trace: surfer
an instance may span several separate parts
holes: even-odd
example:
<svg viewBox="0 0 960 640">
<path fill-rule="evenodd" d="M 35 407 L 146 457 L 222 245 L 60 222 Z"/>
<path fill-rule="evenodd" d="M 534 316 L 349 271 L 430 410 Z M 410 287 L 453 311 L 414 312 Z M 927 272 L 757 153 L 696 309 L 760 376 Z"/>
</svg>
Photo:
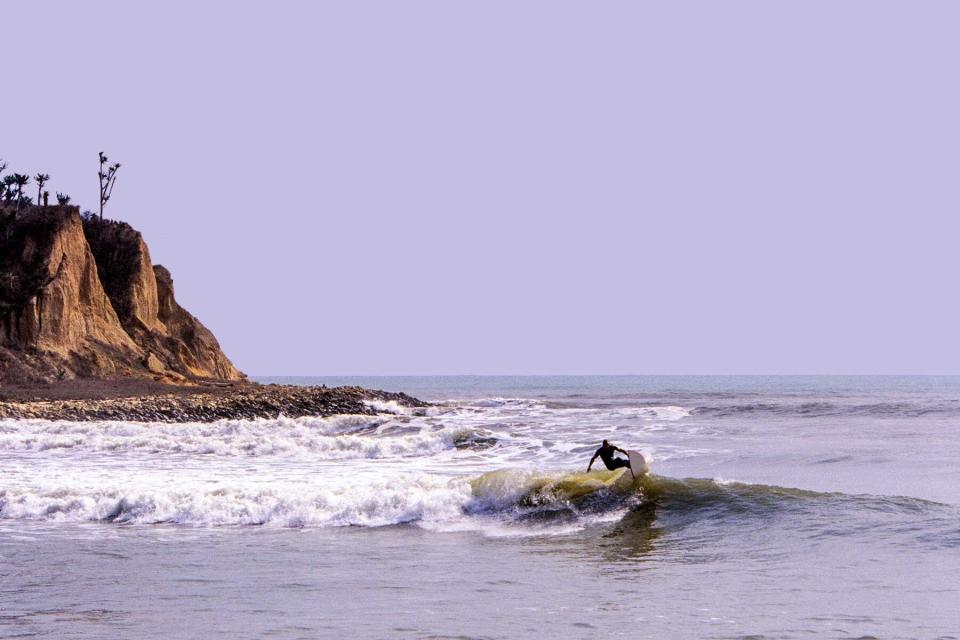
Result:
<svg viewBox="0 0 960 640">
<path fill-rule="evenodd" d="M 614 457 L 615 452 L 620 452 L 629 457 L 628 452 L 615 446 L 610 444 L 605 438 L 600 448 L 595 453 L 591 459 L 587 470 L 589 473 L 596 458 L 600 457 L 608 470 L 613 470 L 624 467 L 630 468 L 630 463 L 629 459 L 619 458 Z"/>
</svg>

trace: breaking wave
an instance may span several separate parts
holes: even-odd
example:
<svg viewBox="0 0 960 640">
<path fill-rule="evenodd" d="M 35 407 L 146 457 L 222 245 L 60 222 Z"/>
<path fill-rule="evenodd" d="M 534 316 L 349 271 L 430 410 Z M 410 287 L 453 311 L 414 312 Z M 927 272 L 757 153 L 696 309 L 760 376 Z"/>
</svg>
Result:
<svg viewBox="0 0 960 640">
<path fill-rule="evenodd" d="M 654 452 L 661 462 L 718 454 L 715 421 L 704 416 L 755 412 L 823 415 L 827 412 L 860 411 L 892 416 L 917 407 L 900 403 L 855 404 L 843 397 L 804 403 L 751 397 L 732 404 L 712 397 L 696 410 L 670 403 L 624 405 L 618 400 L 492 398 L 449 401 L 420 410 L 380 401 L 368 403 L 378 414 L 186 423 L 77 422 L 33 420 L 0 421 L 0 519 L 36 522 L 97 522 L 132 525 L 309 527 L 415 525 L 440 530 L 480 530 L 490 535 L 550 535 L 616 521 L 627 527 L 636 520 L 683 535 L 708 537 L 721 529 L 759 537 L 769 524 L 778 521 L 814 545 L 822 537 L 861 531 L 902 541 L 904 533 L 925 527 L 932 544 L 960 546 L 957 509 L 915 499 L 824 493 L 732 481 L 648 476 L 636 482 L 622 470 L 578 473 L 562 468 L 587 462 L 601 438 L 611 436 L 619 446 Z M 817 460 L 827 465 L 843 459 L 833 451 Z M 643 519 L 629 516 L 643 510 Z"/>
<path fill-rule="evenodd" d="M 529 473 L 517 470 L 503 470 L 472 478 L 451 478 L 426 474 L 373 474 L 317 484 L 272 482 L 266 487 L 253 484 L 219 483 L 212 487 L 201 481 L 182 481 L 169 487 L 154 483 L 141 486 L 98 485 L 95 481 L 80 487 L 57 485 L 47 487 L 0 490 L 0 518 L 55 522 L 101 522 L 119 524 L 171 524 L 197 526 L 233 526 L 256 525 L 278 527 L 380 526 L 415 523 L 432 526 L 473 521 L 480 528 L 492 518 L 500 524 L 525 521 L 559 512 L 570 515 L 621 508 L 631 496 L 629 481 L 620 483 L 624 470 L 589 474 Z"/>
<path fill-rule="evenodd" d="M 960 547 L 957 507 L 912 498 L 822 493 L 781 487 L 706 479 L 677 479 L 650 475 L 634 482 L 623 470 L 587 473 L 537 472 L 503 469 L 478 476 L 452 478 L 424 473 L 386 473 L 344 474 L 335 481 L 250 483 L 186 481 L 125 486 L 88 482 L 80 486 L 59 485 L 0 489 L 0 519 L 52 522 L 98 522 L 129 525 L 163 524 L 206 527 L 261 526 L 284 528 L 356 526 L 371 527 L 412 524 L 434 529 L 478 530 L 493 535 L 536 535 L 574 530 L 612 519 L 630 524 L 632 511 L 642 510 L 651 524 L 679 535 L 720 535 L 734 525 L 742 536 L 763 530 L 776 520 L 786 523 L 796 535 L 815 544 L 823 538 L 863 533 L 866 522 L 872 535 L 899 543 L 924 543 L 941 547 Z"/>
<path fill-rule="evenodd" d="M 169 524 L 203 526 L 227 526 L 260 525 L 277 527 L 380 526 L 427 520 L 444 520 L 458 517 L 463 503 L 468 499 L 469 487 L 464 483 L 454 483 L 427 475 L 413 475 L 400 478 L 371 479 L 361 485 L 349 482 L 327 483 L 323 486 L 275 483 L 268 487 L 238 485 L 206 488 L 196 485 L 165 487 L 122 488 L 117 486 L 79 488 L 57 487 L 39 490 L 0 490 L 0 518 L 65 522 L 99 521 L 120 524 Z"/>
<path fill-rule="evenodd" d="M 378 413 L 406 416 L 421 416 L 430 415 L 436 412 L 435 407 L 413 407 L 401 404 L 394 400 L 389 400 L 370 399 L 364 400 L 364 404 Z"/>
<path fill-rule="evenodd" d="M 225 456 L 307 455 L 316 459 L 380 458 L 425 456 L 456 447 L 487 446 L 495 439 L 474 428 L 413 428 L 369 416 L 342 415 L 331 418 L 280 418 L 272 420 L 224 420 L 212 423 L 132 423 L 119 421 L 81 422 L 30 420 L 0 422 L 0 451 L 71 451 L 199 454 Z"/>
</svg>

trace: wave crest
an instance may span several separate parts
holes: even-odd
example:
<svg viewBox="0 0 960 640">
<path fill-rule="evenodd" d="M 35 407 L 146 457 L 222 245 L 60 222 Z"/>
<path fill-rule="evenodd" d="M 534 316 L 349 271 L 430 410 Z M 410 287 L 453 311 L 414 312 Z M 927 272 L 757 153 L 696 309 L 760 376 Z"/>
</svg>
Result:
<svg viewBox="0 0 960 640">
<path fill-rule="evenodd" d="M 264 525 L 277 527 L 332 526 L 380 526 L 425 520 L 446 520 L 459 517 L 469 490 L 465 483 L 453 483 L 426 475 L 374 480 L 360 486 L 347 482 L 324 486 L 283 485 L 266 488 L 227 486 L 211 490 L 198 487 L 124 489 L 116 487 L 82 489 L 58 488 L 43 490 L 0 490 L 0 517 L 9 519 L 82 522 L 97 521 L 125 524 L 172 524 L 202 526 Z"/>
<path fill-rule="evenodd" d="M 33 420 L 0 422 L 0 450 L 35 451 L 75 450 L 118 453 L 164 453 L 233 456 L 303 455 L 321 459 L 380 458 L 426 456 L 459 446 L 471 446 L 474 439 L 490 442 L 479 431 L 467 428 L 410 428 L 368 416 L 343 415 L 332 418 L 280 418 L 273 420 L 225 420 L 212 423 L 133 423 L 117 421 L 95 422 L 77 422 Z"/>
</svg>

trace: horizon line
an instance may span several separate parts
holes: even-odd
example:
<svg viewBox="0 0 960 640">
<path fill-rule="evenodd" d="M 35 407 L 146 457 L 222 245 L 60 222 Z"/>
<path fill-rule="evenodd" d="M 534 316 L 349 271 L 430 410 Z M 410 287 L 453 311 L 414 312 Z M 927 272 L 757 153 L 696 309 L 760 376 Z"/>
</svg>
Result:
<svg viewBox="0 0 960 640">
<path fill-rule="evenodd" d="M 333 374 L 249 374 L 248 378 L 365 378 L 388 377 L 445 377 L 449 378 L 462 377 L 582 377 L 698 377 L 960 377 L 960 372 L 956 373 L 635 373 L 488 373 L 463 373 L 453 374 L 433 373 L 425 374 L 421 373 Z"/>
</svg>

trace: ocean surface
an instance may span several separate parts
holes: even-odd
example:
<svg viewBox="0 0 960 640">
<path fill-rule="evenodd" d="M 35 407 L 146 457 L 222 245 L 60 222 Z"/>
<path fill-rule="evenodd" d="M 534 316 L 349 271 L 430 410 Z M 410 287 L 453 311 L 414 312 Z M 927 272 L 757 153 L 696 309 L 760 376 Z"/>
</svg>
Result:
<svg viewBox="0 0 960 640">
<path fill-rule="evenodd" d="M 167 425 L 117 422 L 0 421 L 0 638 L 753 638 L 960 638 L 960 377 L 412 377 L 408 378 L 286 378 L 273 381 L 309 384 L 354 384 L 409 393 L 436 404 L 423 411 L 379 402 L 380 415 Z M 652 476 L 637 482 L 607 473 L 581 475 L 603 437 L 623 448 L 643 451 L 652 461 Z"/>
</svg>

